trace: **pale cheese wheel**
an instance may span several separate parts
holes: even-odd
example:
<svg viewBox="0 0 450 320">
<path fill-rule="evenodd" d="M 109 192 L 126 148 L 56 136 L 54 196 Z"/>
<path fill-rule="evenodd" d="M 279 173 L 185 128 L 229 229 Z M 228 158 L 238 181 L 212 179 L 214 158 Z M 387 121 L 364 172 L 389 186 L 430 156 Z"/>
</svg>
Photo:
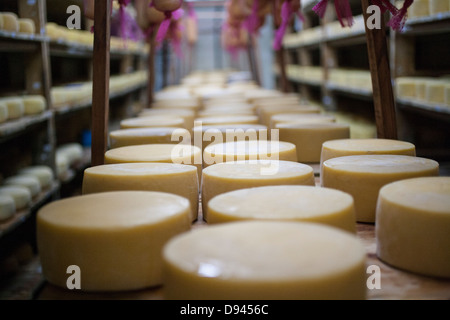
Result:
<svg viewBox="0 0 450 320">
<path fill-rule="evenodd" d="M 24 114 L 25 113 L 25 109 L 24 104 L 22 99 L 17 97 L 12 97 L 8 98 L 4 98 L 0 99 L 0 102 L 5 103 L 8 109 L 8 119 L 17 119 L 21 118 Z"/>
<path fill-rule="evenodd" d="M 352 299 L 361 300 L 366 298 L 366 249 L 354 234 L 321 224 L 304 222 L 242 221 L 210 226 L 179 235 L 170 240 L 163 250 L 164 268 L 164 297 L 168 300 L 306 300 L 342 300 Z"/>
<path fill-rule="evenodd" d="M 440 104 L 444 104 L 445 100 L 445 83 L 444 81 L 436 80 L 430 80 L 426 82 L 425 100 L 429 103 L 433 104 L 434 103 Z"/>
<path fill-rule="evenodd" d="M 285 113 L 290 113 L 290 114 L 294 113 L 301 114 L 320 114 L 321 112 L 320 108 L 313 106 L 290 105 L 281 106 L 269 107 L 260 108 L 258 113 L 260 123 L 266 125 L 270 128 L 271 122 L 270 124 L 271 118 L 275 115 Z"/>
<path fill-rule="evenodd" d="M 212 224 L 246 220 L 294 221 L 301 222 L 313 222 L 326 224 L 349 232 L 356 233 L 354 201 L 351 195 L 334 189 L 324 188 L 318 188 L 314 186 L 304 186 L 283 185 L 279 186 L 267 186 L 237 190 L 221 194 L 211 199 L 208 203 L 208 224 Z"/>
<path fill-rule="evenodd" d="M 178 109 L 174 108 L 166 109 L 156 109 L 153 108 L 149 109 L 145 109 L 141 111 L 138 115 L 138 117 L 157 116 L 166 116 L 164 115 L 180 117 L 184 119 L 186 125 L 185 125 L 187 129 L 191 129 L 194 125 L 194 121 L 196 114 L 196 112 L 192 110 L 184 109 Z"/>
<path fill-rule="evenodd" d="M 69 266 L 78 266 L 81 272 L 81 291 L 100 291 L 104 292 L 133 290 L 156 286 L 162 284 L 162 248 L 171 237 L 190 229 L 190 205 L 188 200 L 182 197 L 167 193 L 144 191 L 117 191 L 78 196 L 52 202 L 39 210 L 37 216 L 37 244 L 43 275 L 49 283 L 67 289 L 67 270 Z"/>
<path fill-rule="evenodd" d="M 110 132 L 109 137 L 110 147 L 111 149 L 128 146 L 150 144 L 176 144 L 181 143 L 190 144 L 191 135 L 188 129 L 172 127 L 154 127 L 152 128 L 143 128 L 121 129 Z"/>
<path fill-rule="evenodd" d="M 428 276 L 450 278 L 450 177 L 431 177 L 427 178 L 418 178 L 403 180 L 386 185 L 380 190 L 377 211 L 376 231 L 377 255 L 380 259 L 390 265 L 400 269 Z"/>
<path fill-rule="evenodd" d="M 12 176 L 4 180 L 4 185 L 16 186 L 20 186 L 28 188 L 30 192 L 32 197 L 34 197 L 38 195 L 41 191 L 42 190 L 39 179 L 32 175 L 26 174 L 21 174 L 13 176 Z"/>
<path fill-rule="evenodd" d="M 30 204 L 32 200 L 32 196 L 30 191 L 29 188 L 23 186 L 5 185 L 4 186 L 0 186 L 0 195 L 6 195 L 10 196 L 14 199 L 16 208 L 16 210 L 21 210 L 27 208 Z"/>
<path fill-rule="evenodd" d="M 55 157 L 56 167 L 56 173 L 58 178 L 60 179 L 64 179 L 70 168 L 70 164 L 67 155 L 60 153 L 57 152 Z"/>
<path fill-rule="evenodd" d="M 210 117 L 198 118 L 194 122 L 196 126 L 201 125 L 213 125 L 234 124 L 259 124 L 259 119 L 257 116 L 253 115 L 240 115 L 232 116 L 234 115 L 230 115 L 226 116 L 214 116 Z"/>
<path fill-rule="evenodd" d="M 185 128 L 186 124 L 184 119 L 180 117 L 170 117 L 157 116 L 151 117 L 135 118 L 125 119 L 120 122 L 120 128 L 123 129 L 139 128 L 162 127 L 166 127 Z"/>
<path fill-rule="evenodd" d="M 151 144 L 149 145 L 141 145 L 121 147 L 109 150 L 105 153 L 105 164 L 131 163 L 142 162 L 174 163 L 178 164 L 195 165 L 197 168 L 199 179 L 201 178 L 202 162 L 202 154 L 201 149 L 195 146 L 179 144 Z"/>
<path fill-rule="evenodd" d="M 127 190 L 150 191 L 154 191 L 172 193 L 186 198 L 190 201 L 191 209 L 192 221 L 196 220 L 198 216 L 199 188 L 199 184 L 197 170 L 196 166 L 178 164 L 164 163 L 124 163 L 120 164 L 115 164 L 101 165 L 88 168 L 83 172 L 82 193 L 87 194 L 102 192 Z"/>
<path fill-rule="evenodd" d="M 210 165 L 229 161 L 250 160 L 284 160 L 297 162 L 297 157 L 296 148 L 294 144 L 288 142 L 267 140 L 248 140 L 244 141 L 233 141 L 208 145 L 204 150 L 203 155 L 203 167 L 207 167 Z"/>
<path fill-rule="evenodd" d="M 324 162 L 322 170 L 321 185 L 325 187 L 337 189 L 352 195 L 355 201 L 356 217 L 358 222 L 376 223 L 376 207 L 379 190 L 386 184 L 399 180 L 417 177 L 435 176 L 439 175 L 439 164 L 434 160 L 412 156 L 394 155 L 357 155 L 355 156 L 347 156 L 330 159 Z"/>
<path fill-rule="evenodd" d="M 8 109 L 7 105 L 3 102 L 0 101 L 0 123 L 3 123 L 7 121 L 9 117 L 8 114 Z"/>
<path fill-rule="evenodd" d="M 3 22 L 3 30 L 10 32 L 18 32 L 19 30 L 19 20 L 17 14 L 16 14 L 12 12 L 2 12 Z"/>
<path fill-rule="evenodd" d="M 450 106 L 450 84 L 447 84 L 445 87 L 445 104 L 446 106 Z"/>
<path fill-rule="evenodd" d="M 13 216 L 16 211 L 15 202 L 12 196 L 0 194 L 0 222 L 3 221 L 7 220 Z"/>
<path fill-rule="evenodd" d="M 36 27 L 34 22 L 32 19 L 22 18 L 18 20 L 19 28 L 18 32 L 30 34 L 35 34 L 36 30 Z"/>
<path fill-rule="evenodd" d="M 442 0 L 429 0 L 429 11 L 431 15 L 450 11 L 450 1 Z"/>
<path fill-rule="evenodd" d="M 41 165 L 35 165 L 37 166 L 32 166 L 26 167 L 20 170 L 19 169 L 19 174 L 25 174 L 35 176 L 39 181 L 42 189 L 44 189 L 50 186 L 54 178 L 54 175 L 52 170 L 49 166 Z"/>
<path fill-rule="evenodd" d="M 350 126 L 345 124 L 331 123 L 317 123 L 313 124 L 289 123 L 281 123 L 275 126 L 275 129 L 279 130 L 279 140 L 289 142 L 295 144 L 297 152 L 297 158 L 299 162 L 310 163 L 320 163 L 323 142 L 339 139 L 346 139 L 350 138 Z"/>
<path fill-rule="evenodd" d="M 301 185 L 314 186 L 315 182 L 313 168 L 307 165 L 292 161 L 264 160 L 257 160 L 255 161 L 235 161 L 219 163 L 203 169 L 201 191 L 202 189 L 202 200 L 203 218 L 207 221 L 208 211 L 208 204 L 211 199 L 218 195 L 235 190 L 264 186 L 287 185 Z"/>
<path fill-rule="evenodd" d="M 80 144 L 75 142 L 73 143 L 67 143 L 59 146 L 56 150 L 57 154 L 65 155 L 66 156 L 69 163 L 69 166 L 71 166 L 82 160 L 84 151 L 83 150 L 83 146 Z"/>
<path fill-rule="evenodd" d="M 31 95 L 33 96 L 23 96 L 22 98 L 24 105 L 24 114 L 27 115 L 33 115 L 42 113 L 46 109 L 47 105 L 46 100 L 43 96 L 35 95 Z"/>
<path fill-rule="evenodd" d="M 284 113 L 278 114 L 271 116 L 270 121 L 270 128 L 276 128 L 277 125 L 283 123 L 299 123 L 303 124 L 314 123 L 332 123 L 336 122 L 336 117 L 332 115 L 328 115 L 316 113 L 309 113 L 305 114 L 301 113 L 297 113 Z"/>
<path fill-rule="evenodd" d="M 430 15 L 429 0 L 415 0 L 408 9 L 408 16 L 411 18 L 416 18 L 420 17 L 429 16 Z"/>
<path fill-rule="evenodd" d="M 3 28 L 3 16 L 1 12 L 0 13 L 0 30 L 4 29 Z"/>
</svg>

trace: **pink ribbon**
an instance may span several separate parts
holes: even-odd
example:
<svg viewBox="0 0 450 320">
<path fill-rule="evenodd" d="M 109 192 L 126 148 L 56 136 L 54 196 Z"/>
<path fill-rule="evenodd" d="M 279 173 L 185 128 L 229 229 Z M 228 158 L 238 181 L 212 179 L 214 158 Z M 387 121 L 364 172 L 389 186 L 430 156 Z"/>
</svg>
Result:
<svg viewBox="0 0 450 320">
<path fill-rule="evenodd" d="M 162 23 L 161 23 L 156 37 L 156 41 L 160 43 L 164 40 L 169 29 L 171 22 L 172 17 L 176 20 L 177 20 L 182 16 L 184 11 L 180 8 L 176 10 L 172 12 L 173 11 L 164 12 L 165 16 L 165 18 Z M 153 1 L 152 0 L 151 5 L 152 6 L 153 5 Z"/>
<path fill-rule="evenodd" d="M 282 21 L 280 26 L 277 30 L 276 32 L 273 46 L 276 51 L 280 50 L 282 46 L 282 42 L 288 26 L 289 20 L 293 11 L 291 5 L 289 1 L 284 1 L 281 8 L 281 15 Z"/>
</svg>

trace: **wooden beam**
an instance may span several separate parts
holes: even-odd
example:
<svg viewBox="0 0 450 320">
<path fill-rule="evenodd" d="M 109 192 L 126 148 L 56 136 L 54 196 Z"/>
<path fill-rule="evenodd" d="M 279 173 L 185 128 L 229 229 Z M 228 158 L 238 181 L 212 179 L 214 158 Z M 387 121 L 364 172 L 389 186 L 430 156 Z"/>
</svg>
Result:
<svg viewBox="0 0 450 320">
<path fill-rule="evenodd" d="M 107 147 L 107 139 L 109 116 L 109 92 L 110 70 L 110 22 L 111 2 L 108 0 L 103 0 L 99 1 L 95 1 L 94 36 L 93 67 L 93 87 L 92 110 L 92 138 L 91 161 L 91 165 L 95 166 L 104 164 L 104 157 Z"/>
<path fill-rule="evenodd" d="M 148 65 L 148 83 L 147 87 L 148 101 L 148 107 L 150 107 L 154 100 L 155 75 L 155 67 L 156 45 L 156 41 L 157 29 L 156 27 L 149 36 L 148 39 L 149 46 Z"/>
</svg>

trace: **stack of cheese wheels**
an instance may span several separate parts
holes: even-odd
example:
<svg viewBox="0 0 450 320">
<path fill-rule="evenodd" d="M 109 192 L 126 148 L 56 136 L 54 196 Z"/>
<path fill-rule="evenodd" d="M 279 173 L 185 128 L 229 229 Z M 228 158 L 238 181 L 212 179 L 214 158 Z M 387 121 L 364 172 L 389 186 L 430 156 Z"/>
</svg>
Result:
<svg viewBox="0 0 450 320">
<path fill-rule="evenodd" d="M 122 129 L 111 131 L 109 134 L 109 144 L 111 149 L 127 146 L 150 144 L 177 144 L 179 143 L 190 144 L 191 136 L 190 132 L 186 129 L 173 127 L 154 127 L 150 128 L 144 128 Z"/>
<path fill-rule="evenodd" d="M 5 102 L 0 101 L 0 123 L 3 123 L 7 121 L 8 119 L 8 108 Z"/>
<path fill-rule="evenodd" d="M 30 191 L 29 188 L 22 186 L 6 185 L 2 185 L 4 186 L 0 186 L 0 195 L 10 196 L 14 199 L 15 205 L 16 210 L 21 210 L 27 208 L 30 204 L 32 200 L 32 196 Z"/>
<path fill-rule="evenodd" d="M 0 222 L 2 222 L 9 219 L 10 218 L 15 214 L 16 210 L 15 202 L 12 196 L 8 195 L 0 194 Z"/>
<path fill-rule="evenodd" d="M 245 98 L 248 103 L 252 103 L 257 100 L 259 99 L 270 98 L 279 98 L 283 97 L 284 93 L 280 92 L 282 91 L 267 89 L 262 88 L 259 88 L 245 92 Z"/>
<path fill-rule="evenodd" d="M 254 116 L 255 114 L 253 110 L 251 109 L 232 108 L 226 107 L 222 107 L 224 108 L 211 108 L 203 110 L 198 112 L 197 119 L 197 121 L 202 121 L 203 118 L 208 118 L 227 117 L 231 116 L 238 117 L 236 116 L 241 117 Z"/>
<path fill-rule="evenodd" d="M 4 103 L 7 107 L 8 120 L 13 120 L 21 118 L 25 113 L 25 107 L 23 101 L 23 99 L 16 97 L 9 97 L 5 98 L 0 98 L 0 103 Z"/>
<path fill-rule="evenodd" d="M 31 95 L 29 96 L 23 96 L 22 98 L 24 106 L 24 114 L 27 115 L 32 115 L 39 114 L 45 111 L 47 104 L 46 100 L 43 96 L 37 95 Z"/>
<path fill-rule="evenodd" d="M 201 141 L 203 151 L 209 144 L 222 143 L 229 141 L 261 140 L 268 140 L 268 131 L 266 126 L 255 124 L 225 124 L 223 125 L 218 125 L 196 126 L 193 130 L 194 142 Z"/>
<path fill-rule="evenodd" d="M 53 181 L 54 179 L 54 175 L 53 171 L 50 166 L 42 165 L 36 165 L 34 166 L 30 166 L 20 169 L 19 172 L 20 174 L 29 175 L 36 177 L 39 181 L 40 185 L 43 190 L 49 187 Z"/>
<path fill-rule="evenodd" d="M 276 114 L 271 117 L 269 126 L 272 128 L 276 128 L 277 125 L 281 123 L 332 123 L 336 122 L 336 118 L 331 115 L 312 113 L 302 114 L 304 113 L 297 113 L 286 113 Z"/>
<path fill-rule="evenodd" d="M 258 160 L 254 161 L 244 161 L 226 162 L 213 165 L 203 169 L 202 179 L 202 207 L 204 220 L 207 220 L 208 212 L 208 204 L 211 199 L 216 196 L 224 193 L 236 190 L 264 186 L 287 185 L 301 185 L 314 186 L 315 182 L 313 168 L 307 165 L 296 162 L 277 160 Z"/>
<path fill-rule="evenodd" d="M 180 117 L 184 119 L 185 121 L 185 125 L 187 129 L 191 129 L 194 125 L 194 120 L 196 116 L 196 112 L 192 110 L 182 109 L 170 108 L 172 109 L 156 109 L 153 108 L 149 109 L 145 109 L 141 111 L 138 115 L 138 117 L 159 116 L 165 116 Z"/>
<path fill-rule="evenodd" d="M 170 300 L 242 300 L 317 300 L 349 299 L 362 300 L 366 298 L 366 276 L 365 271 L 366 253 L 364 247 L 355 235 L 336 228 L 316 223 L 269 221 L 243 221 L 210 226 L 179 235 L 171 239 L 166 245 L 163 252 L 164 266 L 164 298 Z"/>
<path fill-rule="evenodd" d="M 211 144 L 205 147 L 203 154 L 203 167 L 205 168 L 213 164 L 231 161 L 248 160 L 284 160 L 297 162 L 297 157 L 296 146 L 291 143 L 282 141 L 262 140 L 247 140 L 245 141 L 239 141 Z"/>
<path fill-rule="evenodd" d="M 309 123 L 307 122 L 303 124 L 299 123 L 280 123 L 274 127 L 279 130 L 279 140 L 289 142 L 295 144 L 297 152 L 297 158 L 299 162 L 310 163 L 320 163 L 322 148 L 323 143 L 330 140 L 341 139 L 346 139 L 350 138 L 350 126 L 345 124 L 331 123 Z"/>
<path fill-rule="evenodd" d="M 4 184 L 4 185 L 9 186 L 19 186 L 27 188 L 29 190 L 32 197 L 36 197 L 41 191 L 42 190 L 40 182 L 38 178 L 32 175 L 28 174 L 18 174 L 5 179 Z"/>
<path fill-rule="evenodd" d="M 434 160 L 411 156 L 395 155 L 357 155 L 351 156 L 339 157 L 327 160 L 323 164 L 321 182 L 322 186 L 337 189 L 348 193 L 352 195 L 355 201 L 356 217 L 358 222 L 374 223 L 376 220 L 376 207 L 379 191 L 384 185 L 396 181 L 415 177 L 434 176 L 439 175 L 439 164 Z"/>
<path fill-rule="evenodd" d="M 157 127 L 169 127 L 182 128 L 186 128 L 186 123 L 184 119 L 180 117 L 174 116 L 150 116 L 148 117 L 139 117 L 135 118 L 125 119 L 120 122 L 120 129 L 142 128 Z"/>
<path fill-rule="evenodd" d="M 196 126 L 201 125 L 212 125 L 235 124 L 259 124 L 259 120 L 257 116 L 253 115 L 230 115 L 228 116 L 220 116 L 212 117 L 198 118 L 195 120 Z"/>
<path fill-rule="evenodd" d="M 49 283 L 66 288 L 68 266 L 78 266 L 81 271 L 81 291 L 118 291 L 133 290 L 160 285 L 162 281 L 162 261 L 161 252 L 163 247 L 170 238 L 178 234 L 189 230 L 191 225 L 190 203 L 187 199 L 173 194 L 147 191 L 118 191 L 99 193 L 74 197 L 52 202 L 38 211 L 37 218 L 37 242 L 43 274 Z"/>
<path fill-rule="evenodd" d="M 356 233 L 355 212 L 353 199 L 351 195 L 337 190 L 326 188 L 318 188 L 314 186 L 280 185 L 282 186 L 268 186 L 236 190 L 221 194 L 211 199 L 208 203 L 208 223 L 211 224 L 247 220 L 261 220 L 300 221 L 323 223 L 349 232 Z"/>
<path fill-rule="evenodd" d="M 202 153 L 200 148 L 192 145 L 174 144 L 149 144 L 147 145 L 139 145 L 122 147 L 109 150 L 105 153 L 105 164 L 131 163 L 144 162 L 173 163 L 179 164 L 194 165 L 197 167 L 199 181 L 201 181 L 202 161 Z"/>
<path fill-rule="evenodd" d="M 266 106 L 258 108 L 257 113 L 260 123 L 266 125 L 270 127 L 270 123 L 271 119 L 274 115 L 285 113 L 310 114 L 321 114 L 321 109 L 315 106 L 305 105 L 278 105 L 274 105 Z"/>
<path fill-rule="evenodd" d="M 101 192 L 135 190 L 146 191 L 154 191 L 172 193 L 186 198 L 190 201 L 191 207 L 192 221 L 197 220 L 198 214 L 199 190 L 199 184 L 197 170 L 196 166 L 167 163 L 123 163 L 121 164 L 115 164 L 101 165 L 88 168 L 84 171 L 82 187 L 82 194 L 88 194 Z"/>
<path fill-rule="evenodd" d="M 395 267 L 412 272 L 428 276 L 450 278 L 450 177 L 423 177 L 394 182 L 385 186 L 380 190 L 377 211 L 376 229 L 377 255 L 383 261 Z"/>
</svg>

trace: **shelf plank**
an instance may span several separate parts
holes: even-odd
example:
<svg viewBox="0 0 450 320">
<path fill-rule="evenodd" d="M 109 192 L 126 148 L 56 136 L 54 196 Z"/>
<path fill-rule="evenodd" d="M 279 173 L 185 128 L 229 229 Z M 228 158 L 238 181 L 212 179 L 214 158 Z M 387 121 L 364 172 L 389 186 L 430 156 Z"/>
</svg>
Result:
<svg viewBox="0 0 450 320">
<path fill-rule="evenodd" d="M 42 123 L 51 119 L 52 112 L 48 110 L 38 115 L 24 116 L 16 120 L 10 120 L 0 125 L 0 142 L 5 139 L 11 137 L 16 134 L 20 133 L 26 130 L 35 124 Z"/>
<path fill-rule="evenodd" d="M 450 12 L 444 12 L 428 16 L 421 17 L 409 18 L 406 22 L 404 28 L 400 34 L 409 34 L 407 35 L 416 34 L 434 34 L 444 32 L 450 32 Z"/>
<path fill-rule="evenodd" d="M 412 99 L 402 98 L 397 98 L 397 104 L 400 108 L 424 113 L 432 116 L 437 117 L 441 120 L 450 121 L 450 106 L 443 105 L 437 104 L 432 104 Z"/>
</svg>

